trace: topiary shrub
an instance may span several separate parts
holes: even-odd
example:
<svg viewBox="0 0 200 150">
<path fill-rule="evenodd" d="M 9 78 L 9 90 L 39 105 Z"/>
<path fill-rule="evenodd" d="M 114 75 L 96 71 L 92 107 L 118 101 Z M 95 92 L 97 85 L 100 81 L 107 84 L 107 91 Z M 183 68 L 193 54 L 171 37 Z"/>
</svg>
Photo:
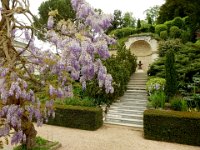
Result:
<svg viewBox="0 0 200 150">
<path fill-rule="evenodd" d="M 166 78 L 165 78 L 166 80 L 165 91 L 167 98 L 168 101 L 169 99 L 169 98 L 174 96 L 176 94 L 177 88 L 177 74 L 175 68 L 175 58 L 174 51 L 171 49 L 170 48 L 166 54 L 165 68 L 166 72 Z"/>
<path fill-rule="evenodd" d="M 173 25 L 173 21 L 171 20 L 170 21 L 166 21 L 164 24 L 168 27 L 167 28 L 168 33 L 170 29 Z"/>
<path fill-rule="evenodd" d="M 123 38 L 136 33 L 138 32 L 133 28 L 129 27 L 125 27 L 127 28 L 117 29 L 115 30 L 110 33 L 110 35 L 114 35 L 116 37 L 120 39 L 121 38 Z"/>
<path fill-rule="evenodd" d="M 171 38 L 179 38 L 181 35 L 181 30 L 176 26 L 172 26 L 170 29 L 170 30 L 169 34 Z"/>
<path fill-rule="evenodd" d="M 189 31 L 181 31 L 181 36 L 180 37 L 183 43 L 185 43 L 189 41 L 191 36 Z"/>
<path fill-rule="evenodd" d="M 160 25 L 156 25 L 155 28 L 155 33 L 159 35 L 160 35 L 160 32 L 163 31 L 167 30 L 167 26 L 164 24 L 158 24 Z"/>
<path fill-rule="evenodd" d="M 177 17 L 172 20 L 172 24 L 173 26 L 177 26 L 178 28 L 182 29 L 184 25 L 184 21 L 181 17 Z"/>
<path fill-rule="evenodd" d="M 161 31 L 160 34 L 160 38 L 164 40 L 166 40 L 168 38 L 168 34 L 167 31 Z"/>
<path fill-rule="evenodd" d="M 196 46 L 200 47 L 200 39 L 198 39 L 195 43 Z"/>
<path fill-rule="evenodd" d="M 144 113 L 144 137 L 147 139 L 163 141 L 173 142 L 192 145 L 200 146 L 200 112 L 186 112 L 172 111 L 166 110 L 168 111 L 162 110 L 155 110 L 151 109 L 153 110 L 146 110 Z"/>
</svg>

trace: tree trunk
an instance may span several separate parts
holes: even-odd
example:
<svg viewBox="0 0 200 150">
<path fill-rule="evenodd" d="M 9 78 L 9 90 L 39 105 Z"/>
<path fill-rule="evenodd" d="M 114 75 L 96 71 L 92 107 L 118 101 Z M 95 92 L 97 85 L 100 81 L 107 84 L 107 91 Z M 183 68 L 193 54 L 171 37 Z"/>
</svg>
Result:
<svg viewBox="0 0 200 150">
<path fill-rule="evenodd" d="M 22 128 L 23 132 L 26 136 L 26 143 L 25 143 L 27 150 L 29 150 L 34 147 L 36 143 L 35 144 L 35 140 L 37 133 L 37 131 L 36 131 L 34 126 L 32 122 L 29 121 L 27 117 L 23 117 L 22 122 Z"/>
</svg>

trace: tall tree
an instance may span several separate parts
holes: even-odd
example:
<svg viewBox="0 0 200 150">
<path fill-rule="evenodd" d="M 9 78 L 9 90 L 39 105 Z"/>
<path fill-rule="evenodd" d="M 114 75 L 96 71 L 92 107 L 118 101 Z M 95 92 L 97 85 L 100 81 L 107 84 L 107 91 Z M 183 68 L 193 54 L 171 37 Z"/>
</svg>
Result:
<svg viewBox="0 0 200 150">
<path fill-rule="evenodd" d="M 133 17 L 132 13 L 130 12 L 126 12 L 123 17 L 122 21 L 123 23 L 122 22 L 122 27 L 135 27 L 135 22 L 136 22 L 134 18 Z"/>
<path fill-rule="evenodd" d="M 122 12 L 119 10 L 114 10 L 114 19 L 112 23 L 112 29 L 116 29 L 122 27 L 122 21 L 123 23 L 122 18 Z"/>
<path fill-rule="evenodd" d="M 175 68 L 175 57 L 173 49 L 169 49 L 166 54 L 165 71 L 166 69 L 166 79 L 165 92 L 167 96 L 167 100 L 175 95 L 177 91 L 177 74 Z"/>
<path fill-rule="evenodd" d="M 56 16 L 55 19 L 57 21 L 61 19 L 66 19 L 64 20 L 73 19 L 75 18 L 75 12 L 72 7 L 71 5 L 71 1 L 69 0 L 48 0 L 44 2 L 39 6 L 38 11 L 39 9 L 39 15 L 38 19 L 35 15 L 34 20 L 34 24 L 37 28 L 41 30 L 42 29 L 45 27 L 47 27 L 47 22 L 49 15 L 48 15 L 50 11 L 54 10 L 58 10 L 58 14 L 60 14 Z M 40 38 L 42 37 L 41 32 L 40 32 L 39 36 Z"/>
<path fill-rule="evenodd" d="M 137 29 L 141 28 L 141 22 L 139 18 L 137 21 Z"/>
<path fill-rule="evenodd" d="M 159 14 L 160 6 L 156 5 L 157 6 L 151 7 L 143 12 L 146 13 L 146 19 L 149 23 L 150 18 L 152 23 L 149 24 L 155 24 L 157 20 Z"/>
</svg>

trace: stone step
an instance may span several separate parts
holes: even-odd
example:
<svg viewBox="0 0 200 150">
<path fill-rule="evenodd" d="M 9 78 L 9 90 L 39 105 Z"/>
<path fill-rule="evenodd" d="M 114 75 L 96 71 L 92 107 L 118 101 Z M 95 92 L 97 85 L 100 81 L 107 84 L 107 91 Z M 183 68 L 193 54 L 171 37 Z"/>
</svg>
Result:
<svg viewBox="0 0 200 150">
<path fill-rule="evenodd" d="M 118 112 L 124 113 L 122 112 L 126 113 L 127 111 L 129 113 L 134 112 L 140 110 L 138 111 L 142 111 L 146 109 L 146 106 L 134 106 L 127 108 L 128 107 L 123 107 L 111 106 L 109 109 L 109 111 L 114 110 Z"/>
<path fill-rule="evenodd" d="M 136 110 L 145 109 L 147 105 L 141 104 L 143 105 L 137 104 L 133 105 L 113 105 L 109 108 L 112 109 L 123 109 L 132 110 Z M 136 109 L 136 107 L 137 107 L 137 108 Z"/>
<path fill-rule="evenodd" d="M 147 80 L 143 79 L 144 80 L 138 79 L 131 79 L 130 78 L 129 83 L 132 82 L 145 82 L 146 84 Z"/>
<path fill-rule="evenodd" d="M 146 85 L 144 84 L 138 85 L 140 84 L 136 85 L 132 84 L 128 84 L 127 87 L 142 87 L 143 88 L 144 87 L 145 89 Z"/>
<path fill-rule="evenodd" d="M 144 110 L 136 110 L 128 111 L 124 111 L 120 110 L 122 111 L 118 110 L 108 110 L 110 111 L 106 114 L 135 114 L 139 115 L 143 114 Z"/>
<path fill-rule="evenodd" d="M 133 81 L 131 80 L 136 81 L 134 80 L 141 81 L 147 81 L 147 78 L 143 77 L 138 78 L 132 77 L 131 77 L 129 81 Z"/>
<path fill-rule="evenodd" d="M 136 93 L 129 92 L 125 92 L 123 96 L 121 97 L 129 95 L 130 96 L 140 96 L 138 97 L 143 96 L 147 97 L 147 93 L 138 93 L 134 92 Z"/>
<path fill-rule="evenodd" d="M 146 88 L 146 86 L 127 86 L 127 89 L 132 90 L 145 90 Z"/>
<path fill-rule="evenodd" d="M 130 93 L 128 92 L 135 93 L 147 93 L 147 91 L 145 90 L 126 90 L 126 93 Z"/>
<path fill-rule="evenodd" d="M 130 83 L 126 86 L 146 86 L 146 83 L 140 83 L 132 82 L 134 83 Z"/>
<path fill-rule="evenodd" d="M 140 104 L 146 106 L 147 105 L 147 101 L 141 101 L 127 100 L 128 101 L 124 100 L 118 103 L 113 103 L 113 105 L 117 105 L 121 104 L 122 105 L 132 105 L 130 106 Z"/>
<path fill-rule="evenodd" d="M 135 73 L 131 76 L 147 76 L 147 74 L 145 73 Z"/>
<path fill-rule="evenodd" d="M 130 78 L 130 80 L 127 86 L 127 90 L 122 97 L 121 97 L 116 101 L 118 102 L 113 103 L 108 110 L 108 112 L 106 116 L 105 123 L 115 124 L 119 125 L 123 125 L 135 127 L 143 128 L 143 113 L 146 109 L 148 98 L 148 94 L 146 91 L 146 83 L 148 78 L 146 73 L 134 73 Z"/>
<path fill-rule="evenodd" d="M 104 121 L 104 123 L 108 124 L 112 124 L 116 125 L 125 126 L 133 127 L 141 129 L 143 128 L 143 125 L 132 124 L 126 123 L 122 123 L 109 121 Z"/>
<path fill-rule="evenodd" d="M 125 101 L 120 103 L 115 103 L 111 105 L 114 106 L 120 106 L 118 107 L 125 106 L 147 106 L 147 102 L 141 102 L 131 101 L 133 102 L 129 101 L 127 102 Z"/>
<path fill-rule="evenodd" d="M 127 124 L 125 123 L 130 124 L 143 125 L 143 120 L 136 119 L 132 119 L 124 118 L 123 119 L 119 118 L 113 118 L 107 117 L 106 120 L 106 122 L 111 122 L 122 123 Z"/>
<path fill-rule="evenodd" d="M 147 95 L 139 94 L 141 95 L 137 94 L 131 94 L 125 93 L 127 94 L 123 94 L 125 95 L 121 97 L 124 98 L 128 98 L 131 99 L 129 98 L 136 99 L 148 99 L 148 96 Z"/>
<path fill-rule="evenodd" d="M 145 104 L 149 101 L 144 99 L 139 100 L 135 99 L 119 99 L 121 100 L 112 104 L 113 105 L 117 104 L 115 105 L 120 104 Z"/>
<path fill-rule="evenodd" d="M 128 85 L 131 84 L 135 84 L 133 83 L 138 84 L 146 84 L 148 82 L 144 81 L 132 80 L 131 79 L 128 83 Z"/>
<path fill-rule="evenodd" d="M 132 90 L 128 89 L 127 88 L 126 93 L 136 93 L 141 94 L 139 93 L 143 94 L 147 94 L 147 91 L 145 90 Z"/>
<path fill-rule="evenodd" d="M 125 99 L 127 98 L 123 98 L 119 100 L 121 101 L 119 102 L 117 102 L 115 103 L 120 103 L 121 102 L 122 103 L 127 103 L 128 105 L 128 103 L 132 104 L 136 103 L 134 104 L 138 103 L 139 104 L 146 103 L 149 101 L 146 99 L 139 99 L 139 100 L 136 98 L 130 98 L 132 99 L 129 98 Z"/>
<path fill-rule="evenodd" d="M 149 101 L 145 98 L 141 98 L 127 97 L 121 97 L 119 101 L 117 102 L 146 102 Z"/>
<path fill-rule="evenodd" d="M 134 119 L 143 120 L 143 115 L 141 114 L 142 115 L 134 114 L 107 114 L 106 116 L 107 118 L 111 118 L 124 119 L 122 118 L 130 119 Z"/>
<path fill-rule="evenodd" d="M 119 113 L 118 111 L 112 110 L 108 112 L 107 115 L 109 114 L 113 114 L 114 116 L 114 114 L 119 115 L 119 114 L 132 115 L 142 115 L 143 117 L 143 112 L 144 114 L 143 110 L 136 110 L 127 112 Z"/>
</svg>

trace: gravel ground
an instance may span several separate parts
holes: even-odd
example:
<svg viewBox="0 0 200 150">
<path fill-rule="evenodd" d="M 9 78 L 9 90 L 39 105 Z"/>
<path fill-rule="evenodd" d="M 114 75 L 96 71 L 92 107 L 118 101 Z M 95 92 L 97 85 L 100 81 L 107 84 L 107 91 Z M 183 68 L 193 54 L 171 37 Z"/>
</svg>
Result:
<svg viewBox="0 0 200 150">
<path fill-rule="evenodd" d="M 109 125 L 105 125 L 101 128 L 96 131 L 88 131 L 76 129 L 67 128 L 44 125 L 43 127 L 39 128 L 37 128 L 38 134 L 50 140 L 58 141 L 61 142 L 62 146 L 59 150 L 200 150 L 200 147 L 195 146 L 191 146 L 179 144 L 147 140 L 143 138 L 143 132 L 141 131 L 137 131 L 132 128 L 120 126 Z"/>
<path fill-rule="evenodd" d="M 47 125 L 43 125 L 43 127 L 37 128 L 35 129 L 38 131 L 38 135 L 39 135 L 49 140 L 54 141 L 59 141 L 62 145 L 62 147 L 58 149 L 61 150 L 200 150 L 200 147 L 171 143 L 148 140 L 147 140 L 143 138 L 143 132 L 141 131 L 137 131 L 132 128 L 128 127 L 111 125 L 106 124 L 101 128 L 96 131 L 90 131 L 75 129 L 59 127 Z M 11 146 L 8 146 L 3 149 L 6 150 L 12 150 Z"/>
</svg>

